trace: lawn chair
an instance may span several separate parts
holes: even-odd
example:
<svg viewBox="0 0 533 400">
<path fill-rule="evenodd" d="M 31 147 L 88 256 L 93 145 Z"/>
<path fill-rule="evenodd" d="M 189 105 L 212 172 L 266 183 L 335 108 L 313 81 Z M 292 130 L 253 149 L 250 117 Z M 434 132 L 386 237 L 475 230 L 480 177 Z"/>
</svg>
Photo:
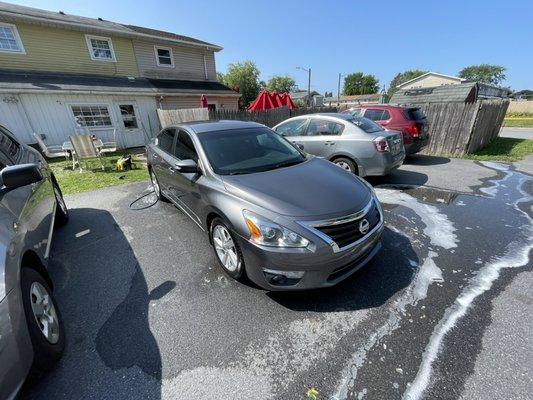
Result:
<svg viewBox="0 0 533 400">
<path fill-rule="evenodd" d="M 103 144 L 99 151 L 100 151 L 101 155 L 103 153 L 113 153 L 117 151 L 116 131 L 114 128 L 113 133 L 113 141 L 107 142 L 103 142 Z"/>
<path fill-rule="evenodd" d="M 100 164 L 103 171 L 105 168 L 100 155 L 95 146 L 91 137 L 86 135 L 79 135 L 75 136 L 68 136 L 74 150 L 73 157 L 75 157 L 80 169 L 80 172 L 83 172 L 82 165 L 82 161 L 87 168 L 87 161 L 97 160 Z"/>
<path fill-rule="evenodd" d="M 40 134 L 33 133 L 34 137 L 36 140 L 40 148 L 42 153 L 48 158 L 56 158 L 63 157 L 68 158 L 69 154 L 67 151 L 63 150 L 62 146 L 47 146 L 42 138 Z"/>
</svg>

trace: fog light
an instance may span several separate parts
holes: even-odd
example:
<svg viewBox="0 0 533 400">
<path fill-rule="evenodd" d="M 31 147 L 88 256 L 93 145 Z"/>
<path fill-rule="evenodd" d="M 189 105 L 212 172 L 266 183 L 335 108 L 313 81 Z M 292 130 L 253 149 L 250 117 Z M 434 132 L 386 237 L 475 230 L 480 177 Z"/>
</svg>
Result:
<svg viewBox="0 0 533 400">
<path fill-rule="evenodd" d="M 301 279 L 305 273 L 304 271 L 283 271 L 267 269 L 264 269 L 264 273 L 267 280 L 271 285 L 278 286 L 288 286 L 297 284 Z"/>
<path fill-rule="evenodd" d="M 283 271 L 267 269 L 264 269 L 264 272 L 269 274 L 276 275 L 281 275 L 286 277 L 290 279 L 300 279 L 304 276 L 305 272 L 306 271 Z"/>
</svg>

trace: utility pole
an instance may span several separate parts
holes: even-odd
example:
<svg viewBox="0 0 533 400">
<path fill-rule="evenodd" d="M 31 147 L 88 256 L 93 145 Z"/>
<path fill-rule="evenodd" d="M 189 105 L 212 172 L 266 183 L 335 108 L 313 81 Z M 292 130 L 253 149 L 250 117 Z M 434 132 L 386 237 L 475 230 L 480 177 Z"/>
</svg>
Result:
<svg viewBox="0 0 533 400">
<path fill-rule="evenodd" d="M 338 102 L 340 98 L 340 93 L 341 79 L 342 75 L 340 72 L 338 75 L 338 85 L 337 98 Z"/>
<path fill-rule="evenodd" d="M 311 68 L 296 67 L 297 69 L 302 70 L 308 73 L 308 106 L 311 107 L 311 95 L 310 97 L 311 91 L 310 89 L 311 85 Z"/>
</svg>

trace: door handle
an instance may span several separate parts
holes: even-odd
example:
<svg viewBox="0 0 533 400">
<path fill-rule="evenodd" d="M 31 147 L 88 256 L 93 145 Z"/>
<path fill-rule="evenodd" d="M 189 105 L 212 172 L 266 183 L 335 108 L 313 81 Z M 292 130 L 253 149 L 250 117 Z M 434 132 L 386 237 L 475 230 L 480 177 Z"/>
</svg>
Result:
<svg viewBox="0 0 533 400">
<path fill-rule="evenodd" d="M 327 141 L 323 143 L 326 145 L 333 145 L 336 143 L 331 141 Z"/>
</svg>

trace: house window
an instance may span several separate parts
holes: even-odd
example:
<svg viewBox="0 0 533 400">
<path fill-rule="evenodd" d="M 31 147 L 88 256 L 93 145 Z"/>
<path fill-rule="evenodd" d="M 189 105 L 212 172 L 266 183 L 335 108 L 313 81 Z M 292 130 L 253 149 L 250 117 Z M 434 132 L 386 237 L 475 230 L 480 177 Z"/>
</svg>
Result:
<svg viewBox="0 0 533 400">
<path fill-rule="evenodd" d="M 158 66 L 163 67 L 169 67 L 173 68 L 174 67 L 174 63 L 172 49 L 167 47 L 154 46 L 155 50 L 156 60 Z"/>
<path fill-rule="evenodd" d="M 19 53 L 25 54 L 25 51 L 17 29 L 15 25 L 9 24 L 0 23 L 0 52 Z"/>
<path fill-rule="evenodd" d="M 92 61 L 93 60 L 112 61 L 112 62 L 116 61 L 115 55 L 112 43 L 110 38 L 104 37 L 86 35 L 87 44 Z"/>
<path fill-rule="evenodd" d="M 134 129 L 138 128 L 138 125 L 135 113 L 134 105 L 128 104 L 126 105 L 119 105 L 120 110 L 124 127 L 127 129 Z"/>
<path fill-rule="evenodd" d="M 71 107 L 76 123 L 83 127 L 111 127 L 113 126 L 110 115 L 107 105 L 72 105 Z"/>
</svg>

